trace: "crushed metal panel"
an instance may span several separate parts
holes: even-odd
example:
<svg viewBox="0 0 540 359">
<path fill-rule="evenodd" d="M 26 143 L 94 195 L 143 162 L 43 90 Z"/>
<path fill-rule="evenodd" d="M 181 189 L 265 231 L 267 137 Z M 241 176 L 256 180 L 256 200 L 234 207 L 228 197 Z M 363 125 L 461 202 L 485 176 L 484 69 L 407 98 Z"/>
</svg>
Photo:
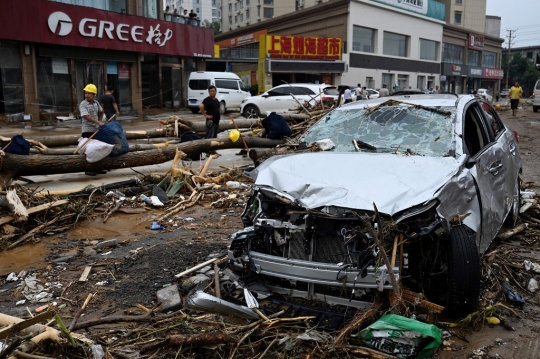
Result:
<svg viewBox="0 0 540 359">
<path fill-rule="evenodd" d="M 191 292 L 186 298 L 184 307 L 188 309 L 206 312 L 217 313 L 237 317 L 251 319 L 259 319 L 259 316 L 254 311 L 247 307 L 234 304 L 223 300 L 203 292 L 199 290 Z"/>
<path fill-rule="evenodd" d="M 410 156 L 381 153 L 348 153 L 318 152 L 282 157 L 269 162 L 264 162 L 260 167 L 255 185 L 261 188 L 272 188 L 295 199 L 298 205 L 310 209 L 328 206 L 368 210 L 372 211 L 374 202 L 377 206 L 380 212 L 392 215 L 415 205 L 428 201 L 434 197 L 434 192 L 453 176 L 458 169 L 457 162 L 453 157 L 432 157 Z"/>
</svg>

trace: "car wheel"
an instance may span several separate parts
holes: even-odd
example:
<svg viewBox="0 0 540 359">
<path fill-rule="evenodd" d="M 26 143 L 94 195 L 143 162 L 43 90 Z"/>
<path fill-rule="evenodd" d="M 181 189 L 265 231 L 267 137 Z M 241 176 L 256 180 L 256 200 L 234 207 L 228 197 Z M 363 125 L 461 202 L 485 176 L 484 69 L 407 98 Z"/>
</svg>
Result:
<svg viewBox="0 0 540 359">
<path fill-rule="evenodd" d="M 448 268 L 447 279 L 447 294 L 445 310 L 448 314 L 459 316 L 465 315 L 475 310 L 478 303 L 480 287 L 480 265 L 478 252 L 475 239 L 475 234 L 463 225 L 459 225 L 452 228 L 449 235 L 446 254 Z"/>
<path fill-rule="evenodd" d="M 194 114 L 195 114 L 199 113 L 199 109 L 197 108 L 190 108 L 191 112 Z"/>
<path fill-rule="evenodd" d="M 517 192 L 517 196 L 513 196 L 512 206 L 510 211 L 505 221 L 505 225 L 513 227 L 515 227 L 516 224 L 519 217 L 519 211 L 521 202 L 520 185 L 520 181 L 518 178 L 514 191 Z"/>
<path fill-rule="evenodd" d="M 221 101 L 220 104 L 220 114 L 225 114 L 226 110 L 225 102 L 223 101 Z"/>
<path fill-rule="evenodd" d="M 535 106 L 533 106 L 533 112 L 537 113 L 539 109 L 539 107 Z"/>
<path fill-rule="evenodd" d="M 244 108 L 243 115 L 246 118 L 256 118 L 260 117 L 260 112 L 258 108 L 256 106 L 252 105 L 249 105 Z"/>
</svg>

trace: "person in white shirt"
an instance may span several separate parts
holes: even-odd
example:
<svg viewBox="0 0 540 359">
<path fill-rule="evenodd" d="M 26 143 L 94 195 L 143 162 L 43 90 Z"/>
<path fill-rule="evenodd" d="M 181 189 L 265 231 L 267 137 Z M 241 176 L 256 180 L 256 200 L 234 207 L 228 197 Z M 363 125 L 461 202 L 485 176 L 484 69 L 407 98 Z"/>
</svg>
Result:
<svg viewBox="0 0 540 359">
<path fill-rule="evenodd" d="M 389 91 L 386 83 L 384 83 L 382 88 L 379 91 L 379 97 L 385 97 L 389 96 Z"/>
<path fill-rule="evenodd" d="M 352 102 L 352 98 L 351 91 L 349 88 L 346 88 L 343 95 L 344 101 L 344 103 L 348 103 Z"/>
</svg>

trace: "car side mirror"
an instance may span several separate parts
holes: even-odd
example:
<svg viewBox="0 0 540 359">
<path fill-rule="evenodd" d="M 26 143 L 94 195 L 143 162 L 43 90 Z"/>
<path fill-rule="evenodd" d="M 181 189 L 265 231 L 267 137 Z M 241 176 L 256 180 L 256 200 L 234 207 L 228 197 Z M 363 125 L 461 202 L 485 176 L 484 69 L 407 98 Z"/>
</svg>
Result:
<svg viewBox="0 0 540 359">
<path fill-rule="evenodd" d="M 266 93 L 265 93 L 261 95 L 261 97 L 265 97 L 265 98 L 270 96 Z"/>
<path fill-rule="evenodd" d="M 474 158 L 470 156 L 468 156 L 468 158 L 465 164 L 465 166 L 467 169 L 471 169 L 473 167 L 477 164 L 477 160 Z"/>
</svg>

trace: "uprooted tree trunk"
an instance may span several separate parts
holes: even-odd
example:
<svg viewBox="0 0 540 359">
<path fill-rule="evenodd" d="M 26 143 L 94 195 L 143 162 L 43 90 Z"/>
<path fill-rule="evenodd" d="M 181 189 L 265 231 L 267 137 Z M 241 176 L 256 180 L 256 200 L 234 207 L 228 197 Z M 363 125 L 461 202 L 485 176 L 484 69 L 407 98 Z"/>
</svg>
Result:
<svg viewBox="0 0 540 359">
<path fill-rule="evenodd" d="M 240 141 L 233 142 L 228 139 L 206 139 L 191 141 L 158 149 L 132 152 L 116 157 L 108 157 L 95 163 L 88 163 L 83 155 L 17 155 L 6 153 L 4 157 L 0 157 L 0 190 L 4 190 L 11 179 L 18 176 L 44 175 L 106 170 L 149 165 L 163 163 L 173 159 L 177 148 L 189 155 L 216 150 L 231 148 L 244 148 L 244 143 Z M 282 140 L 276 140 L 254 137 L 244 137 L 245 141 L 249 147 L 274 147 L 285 142 Z"/>
</svg>

